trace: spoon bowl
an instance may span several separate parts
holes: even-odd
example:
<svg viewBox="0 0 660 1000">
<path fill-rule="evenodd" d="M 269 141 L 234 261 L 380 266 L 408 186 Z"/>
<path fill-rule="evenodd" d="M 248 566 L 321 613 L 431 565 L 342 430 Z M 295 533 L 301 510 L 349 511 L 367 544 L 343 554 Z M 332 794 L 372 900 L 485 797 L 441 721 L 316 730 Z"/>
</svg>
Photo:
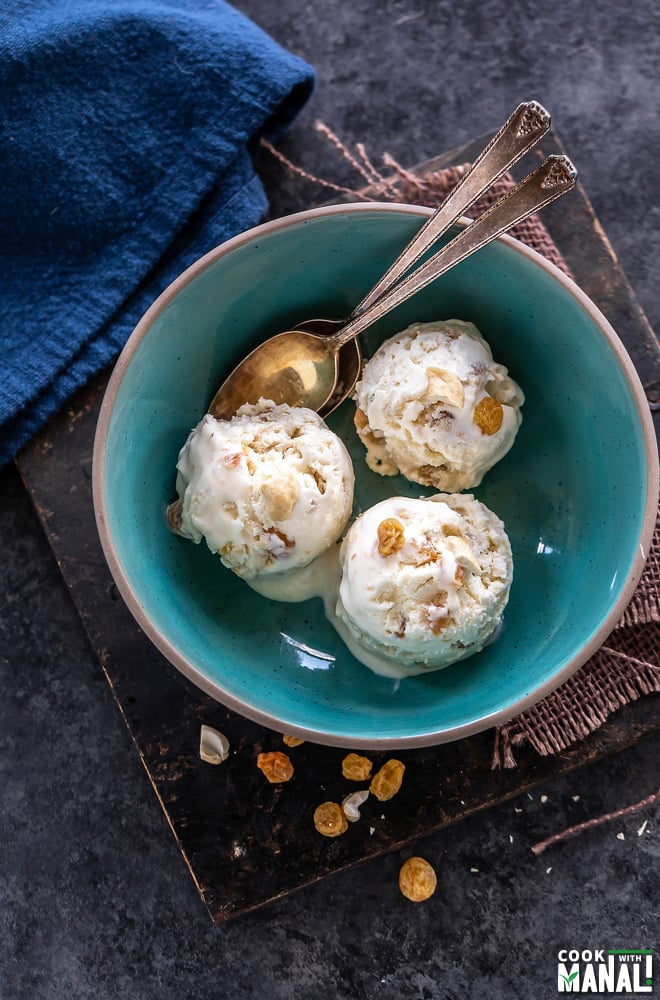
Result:
<svg viewBox="0 0 660 1000">
<path fill-rule="evenodd" d="M 295 330 L 287 331 L 270 338 L 251 352 L 225 382 L 210 404 L 208 412 L 218 419 L 230 419 L 243 403 L 256 403 L 261 398 L 291 405 L 303 405 L 318 411 L 323 417 L 333 411 L 352 391 L 359 377 L 362 359 L 359 342 L 354 338 L 337 350 L 328 351 L 327 339 L 345 325 L 344 320 L 314 319 L 299 325 Z"/>
</svg>

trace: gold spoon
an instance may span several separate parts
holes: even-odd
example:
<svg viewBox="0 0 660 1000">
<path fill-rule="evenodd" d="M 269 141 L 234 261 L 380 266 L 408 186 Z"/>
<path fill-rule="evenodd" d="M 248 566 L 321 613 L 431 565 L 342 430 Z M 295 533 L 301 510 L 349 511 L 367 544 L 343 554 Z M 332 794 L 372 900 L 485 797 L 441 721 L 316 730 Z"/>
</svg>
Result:
<svg viewBox="0 0 660 1000">
<path fill-rule="evenodd" d="M 330 335 L 367 309 L 378 298 L 392 287 L 413 265 L 478 199 L 490 187 L 546 134 L 550 127 L 551 119 L 545 108 L 537 101 L 526 101 L 519 105 L 472 163 L 440 206 L 433 212 L 390 267 L 347 318 L 338 320 L 324 319 L 307 320 L 296 325 L 295 329 L 316 334 Z M 337 352 L 337 377 L 333 393 L 318 411 L 321 416 L 326 416 L 350 394 L 360 376 L 362 360 L 359 340 L 356 336 Z"/>
<path fill-rule="evenodd" d="M 566 157 L 550 157 L 481 218 L 471 224 L 434 256 L 402 281 L 396 283 L 478 197 L 549 129 L 550 116 L 536 101 L 522 103 L 486 147 L 446 201 L 429 218 L 386 273 L 353 312 L 348 321 L 312 320 L 263 342 L 238 365 L 221 386 L 208 408 L 211 415 L 228 420 L 244 402 L 255 402 L 260 398 L 313 408 L 325 416 L 349 395 L 360 373 L 360 355 L 356 335 L 448 269 L 573 186 L 576 172 Z"/>
</svg>

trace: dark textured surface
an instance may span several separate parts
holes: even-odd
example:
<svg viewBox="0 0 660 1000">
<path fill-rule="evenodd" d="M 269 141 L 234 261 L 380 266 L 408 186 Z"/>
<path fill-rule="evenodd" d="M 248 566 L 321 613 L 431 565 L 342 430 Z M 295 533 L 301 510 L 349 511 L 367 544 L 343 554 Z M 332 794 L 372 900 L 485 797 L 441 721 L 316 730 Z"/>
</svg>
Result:
<svg viewBox="0 0 660 1000">
<path fill-rule="evenodd" d="M 350 833 L 329 843 L 312 826 L 313 809 L 324 799 L 342 800 L 351 788 L 341 777 L 342 750 L 308 743 L 289 752 L 295 767 L 294 779 L 283 788 L 268 785 L 254 763 L 258 752 L 283 748 L 280 736 L 229 711 L 185 681 L 139 630 L 112 581 L 95 528 L 90 477 L 94 433 L 106 380 L 102 376 L 77 395 L 20 456 L 19 469 L 92 644 L 210 916 L 216 923 L 244 914 L 290 892 L 404 845 L 411 849 L 417 839 L 552 780 L 564 772 L 630 746 L 660 730 L 660 696 L 641 698 L 616 714 L 594 733 L 561 753 L 541 759 L 536 752 L 516 752 L 518 767 L 492 770 L 495 737 L 492 730 L 450 745 L 398 752 L 406 767 L 406 779 L 394 802 L 382 806 L 371 797 Z M 596 300 L 630 348 L 644 382 L 659 377 L 660 348 L 642 316 L 624 275 L 612 260 L 607 243 L 580 188 L 543 216 L 581 287 Z M 198 759 L 199 730 L 202 723 L 221 729 L 231 743 L 230 763 L 219 770 Z M 484 147 L 484 137 L 430 162 L 434 165 L 470 160 Z M 536 151 L 540 157 L 563 151 L 555 136 L 547 136 Z M 389 754 L 370 754 L 377 769 Z"/>
<path fill-rule="evenodd" d="M 383 998 L 546 997 L 556 996 L 556 952 L 559 947 L 647 948 L 658 944 L 658 814 L 651 811 L 603 826 L 533 858 L 530 844 L 567 825 L 638 800 L 658 786 L 660 740 L 656 738 L 434 835 L 414 847 L 438 867 L 440 889 L 430 903 L 416 906 L 401 898 L 395 880 L 406 849 L 337 876 L 218 929 L 211 926 L 78 619 L 38 521 L 14 470 L 0 475 L 2 564 L 0 747 L 0 998 L 252 998 Z M 319 72 L 317 96 L 282 146 L 294 161 L 337 182 L 357 181 L 311 126 L 317 115 L 349 142 L 364 139 L 375 158 L 386 149 L 405 164 L 415 163 L 495 127 L 521 99 L 536 97 L 547 104 L 621 263 L 656 329 L 660 327 L 655 275 L 660 246 L 656 115 L 659 102 L 660 15 L 651 0 L 634 5 L 569 3 L 540 8 L 528 3 L 468 3 L 457 12 L 445 2 L 357 3 L 244 0 L 238 5 L 281 41 L 314 62 Z M 296 210 L 324 196 L 318 189 L 286 178 L 277 165 L 263 162 L 275 214 Z"/>
</svg>

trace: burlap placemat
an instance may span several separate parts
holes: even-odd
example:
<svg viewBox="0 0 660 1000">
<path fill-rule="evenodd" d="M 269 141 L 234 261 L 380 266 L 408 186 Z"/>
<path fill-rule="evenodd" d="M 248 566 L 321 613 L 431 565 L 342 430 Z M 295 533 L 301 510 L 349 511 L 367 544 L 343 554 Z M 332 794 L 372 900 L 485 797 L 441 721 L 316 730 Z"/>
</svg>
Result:
<svg viewBox="0 0 660 1000">
<path fill-rule="evenodd" d="M 514 749 L 527 744 L 542 756 L 558 753 L 600 727 L 612 713 L 639 697 L 660 691 L 660 603 L 659 592 L 660 570 L 660 520 L 657 520 L 651 554 L 640 582 L 626 613 L 604 644 L 573 677 L 539 703 L 497 729 L 493 757 L 493 767 L 515 767 Z"/>
<path fill-rule="evenodd" d="M 527 745 L 543 756 L 556 754 L 600 727 L 616 711 L 633 700 L 660 690 L 660 509 L 652 545 L 642 577 L 627 610 L 602 647 L 566 682 L 543 700 L 496 730 L 492 767 L 516 767 L 514 749 Z M 391 172 L 387 177 L 376 169 L 362 144 L 356 145 L 356 156 L 321 122 L 316 126 L 368 184 L 358 191 L 318 178 L 298 168 L 268 144 L 263 143 L 287 168 L 308 180 L 345 195 L 363 200 L 384 200 L 437 207 L 464 175 L 469 163 L 420 174 L 404 169 L 388 154 L 382 159 Z M 571 278 L 570 269 L 540 218 L 532 216 L 511 230 L 511 234 L 544 256 Z M 470 212 L 470 216 L 478 216 L 515 184 L 511 175 L 505 175 L 482 196 Z"/>
</svg>

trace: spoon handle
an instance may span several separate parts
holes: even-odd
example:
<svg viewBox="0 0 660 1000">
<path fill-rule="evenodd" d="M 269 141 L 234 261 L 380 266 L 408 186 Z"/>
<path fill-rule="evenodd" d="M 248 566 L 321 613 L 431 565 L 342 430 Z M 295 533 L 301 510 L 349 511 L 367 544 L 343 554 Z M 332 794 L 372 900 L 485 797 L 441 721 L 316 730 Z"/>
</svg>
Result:
<svg viewBox="0 0 660 1000">
<path fill-rule="evenodd" d="M 566 155 L 550 155 L 534 170 L 480 217 L 468 225 L 445 246 L 362 313 L 353 318 L 335 334 L 328 338 L 336 350 L 451 268 L 497 237 L 573 188 L 577 177 L 576 169 Z"/>
<path fill-rule="evenodd" d="M 550 115 L 541 104 L 535 101 L 522 102 L 475 160 L 456 186 L 442 204 L 430 217 L 388 270 L 354 310 L 354 316 L 362 313 L 387 291 L 411 268 L 427 249 L 439 239 L 449 228 L 503 173 L 520 159 L 550 128 Z"/>
</svg>

